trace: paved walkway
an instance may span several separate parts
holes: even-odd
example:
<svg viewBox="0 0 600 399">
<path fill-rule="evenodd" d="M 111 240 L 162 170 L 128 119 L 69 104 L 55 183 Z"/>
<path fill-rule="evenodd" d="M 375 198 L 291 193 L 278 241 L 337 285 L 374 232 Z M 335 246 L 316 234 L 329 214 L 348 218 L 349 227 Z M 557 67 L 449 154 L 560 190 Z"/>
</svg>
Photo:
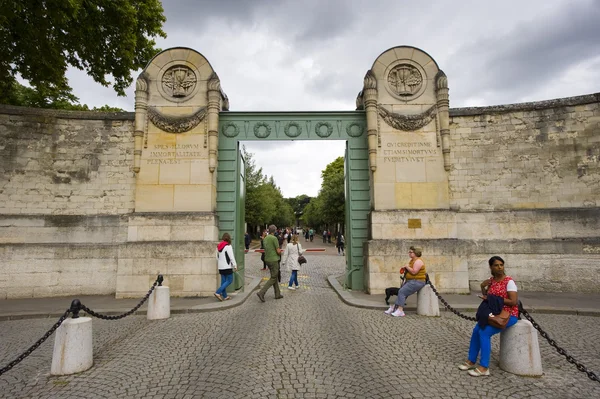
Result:
<svg viewBox="0 0 600 399">
<path fill-rule="evenodd" d="M 282 284 L 284 299 L 274 300 L 272 290 L 266 294 L 266 303 L 261 303 L 251 291 L 266 273 L 260 270 L 259 255 L 246 254 L 248 273 L 258 278 L 248 280 L 247 290 L 228 302 L 220 303 L 213 298 L 173 299 L 173 310 L 198 313 L 175 314 L 168 320 L 149 321 L 137 314 L 118 321 L 94 320 L 94 366 L 82 374 L 59 377 L 49 376 L 53 339 L 49 340 L 20 364 L 0 377 L 0 398 L 323 398 L 457 398 L 577 398 L 600 397 L 600 384 L 590 380 L 540 338 L 540 347 L 545 375 L 539 378 L 524 378 L 503 372 L 498 366 L 498 338 L 494 338 L 491 366 L 492 378 L 473 378 L 457 369 L 455 364 L 465 359 L 472 323 L 447 312 L 436 318 L 418 316 L 410 310 L 404 318 L 385 317 L 383 298 L 343 290 L 334 276 L 343 275 L 344 261 L 330 248 L 325 254 L 308 256 L 309 262 L 300 273 L 301 289 L 288 291 L 285 280 Z M 583 296 L 565 296 L 550 304 L 539 295 L 522 292 L 521 296 L 555 311 L 564 311 L 570 314 L 534 314 L 534 318 L 572 355 L 596 373 L 600 370 L 600 317 L 586 317 L 585 309 L 598 310 L 598 302 L 592 303 Z M 15 358 L 46 332 L 54 321 L 45 318 L 0 321 L 0 368 Z M 51 313 L 55 303 L 60 314 L 69 306 L 70 298 L 41 301 L 0 301 L 0 313 L 13 312 L 13 316 L 43 307 Z M 117 311 L 129 309 L 125 302 L 108 297 L 82 297 L 90 308 Z M 450 303 L 472 307 L 475 296 L 446 296 Z M 347 306 L 346 301 L 358 306 Z"/>
</svg>

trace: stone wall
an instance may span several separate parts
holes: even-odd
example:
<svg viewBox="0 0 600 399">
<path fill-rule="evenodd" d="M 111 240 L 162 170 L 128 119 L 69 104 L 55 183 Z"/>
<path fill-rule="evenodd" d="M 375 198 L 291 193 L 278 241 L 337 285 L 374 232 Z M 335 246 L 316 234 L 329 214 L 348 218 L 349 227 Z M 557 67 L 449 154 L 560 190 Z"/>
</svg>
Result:
<svg viewBox="0 0 600 399">
<path fill-rule="evenodd" d="M 76 112 L 32 109 L 0 105 L 0 214 L 111 215 L 133 212 L 135 179 L 132 169 L 133 161 L 133 113 L 116 113 Z"/>
<path fill-rule="evenodd" d="M 490 210 L 589 207 L 600 207 L 600 93 L 591 95 L 541 102 L 492 107 L 451 109 L 451 167 L 449 175 L 451 208 L 463 210 Z"/>
</svg>

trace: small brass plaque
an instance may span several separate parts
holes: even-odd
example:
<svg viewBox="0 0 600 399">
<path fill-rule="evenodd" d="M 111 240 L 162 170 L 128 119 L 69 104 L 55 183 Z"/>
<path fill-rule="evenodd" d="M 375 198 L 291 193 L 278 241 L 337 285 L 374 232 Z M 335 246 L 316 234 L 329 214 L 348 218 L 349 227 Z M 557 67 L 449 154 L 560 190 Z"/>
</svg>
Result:
<svg viewBox="0 0 600 399">
<path fill-rule="evenodd" d="M 421 219 L 408 219 L 408 228 L 421 228 Z"/>
</svg>

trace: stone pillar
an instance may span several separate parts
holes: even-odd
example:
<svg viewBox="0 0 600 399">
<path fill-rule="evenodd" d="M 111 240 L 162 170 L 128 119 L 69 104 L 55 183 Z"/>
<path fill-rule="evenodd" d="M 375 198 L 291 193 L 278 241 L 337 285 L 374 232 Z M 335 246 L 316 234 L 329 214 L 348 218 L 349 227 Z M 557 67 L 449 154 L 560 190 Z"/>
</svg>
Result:
<svg viewBox="0 0 600 399">
<path fill-rule="evenodd" d="M 148 302 L 147 319 L 150 320 L 166 319 L 170 317 L 170 292 L 169 287 L 165 286 L 157 286 L 148 298 Z"/>
<path fill-rule="evenodd" d="M 363 99 L 364 108 L 366 113 L 367 125 L 368 148 L 369 156 L 369 163 L 371 172 L 375 172 L 377 168 L 377 149 L 378 145 L 377 110 L 377 80 L 372 71 L 368 70 L 364 78 Z"/>
<path fill-rule="evenodd" d="M 439 125 L 441 140 L 444 168 L 446 171 L 450 171 L 450 152 L 449 109 L 449 93 L 447 77 L 441 69 L 437 74 L 435 79 L 436 83 L 436 91 L 438 114 Z"/>
<path fill-rule="evenodd" d="M 500 338 L 500 368 L 503 370 L 513 374 L 525 376 L 541 376 L 543 373 L 537 333 L 530 321 L 524 320 L 519 320 L 516 324 L 502 332 Z"/>
<path fill-rule="evenodd" d="M 437 297 L 429 285 L 426 285 L 418 291 L 417 296 L 417 314 L 427 316 L 440 316 L 439 306 Z"/>
<path fill-rule="evenodd" d="M 135 173 L 139 173 L 143 146 L 143 140 L 145 132 L 147 112 L 148 96 L 148 83 L 143 72 L 138 78 L 136 82 L 135 101 L 135 117 L 134 136 L 135 140 L 134 147 L 134 167 L 133 169 Z"/>
<path fill-rule="evenodd" d="M 56 331 L 51 370 L 51 375 L 66 375 L 78 373 L 88 370 L 93 364 L 92 327 L 92 319 L 89 317 L 74 318 L 66 319 Z"/>
<path fill-rule="evenodd" d="M 217 164 L 218 138 L 218 133 L 219 113 L 221 109 L 221 90 L 219 77 L 213 72 L 208 82 L 208 112 L 207 110 L 208 126 L 209 152 L 209 169 L 212 174 L 216 170 Z"/>
</svg>

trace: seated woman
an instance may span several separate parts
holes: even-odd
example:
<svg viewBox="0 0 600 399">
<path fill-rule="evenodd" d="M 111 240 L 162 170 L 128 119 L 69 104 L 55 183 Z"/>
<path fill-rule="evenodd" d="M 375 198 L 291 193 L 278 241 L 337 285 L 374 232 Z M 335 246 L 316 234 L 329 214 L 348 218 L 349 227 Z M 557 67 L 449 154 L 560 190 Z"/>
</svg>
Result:
<svg viewBox="0 0 600 399">
<path fill-rule="evenodd" d="M 403 307 L 405 306 L 406 298 L 418 291 L 426 284 L 426 271 L 424 261 L 420 258 L 422 255 L 422 248 L 410 246 L 408 254 L 409 252 L 410 261 L 404 268 L 406 272 L 405 282 L 399 290 L 397 298 L 394 305 L 393 305 L 386 311 L 383 313 L 397 317 L 404 317 Z"/>
<path fill-rule="evenodd" d="M 506 328 L 512 327 L 518 320 L 518 302 L 517 287 L 512 278 L 504 274 L 504 260 L 498 256 L 494 256 L 489 259 L 489 265 L 492 277 L 483 281 L 481 284 L 482 294 L 481 299 L 486 300 L 488 295 L 493 295 L 504 299 L 503 306 L 503 310 L 509 311 L 510 317 Z M 491 354 L 491 337 L 499 333 L 503 330 L 488 324 L 482 328 L 478 322 L 474 328 L 471 337 L 468 355 L 468 360 L 458 366 L 460 370 L 467 370 L 471 376 L 489 376 L 489 362 Z M 480 353 L 480 359 L 478 368 L 476 365 L 477 358 Z"/>
</svg>

